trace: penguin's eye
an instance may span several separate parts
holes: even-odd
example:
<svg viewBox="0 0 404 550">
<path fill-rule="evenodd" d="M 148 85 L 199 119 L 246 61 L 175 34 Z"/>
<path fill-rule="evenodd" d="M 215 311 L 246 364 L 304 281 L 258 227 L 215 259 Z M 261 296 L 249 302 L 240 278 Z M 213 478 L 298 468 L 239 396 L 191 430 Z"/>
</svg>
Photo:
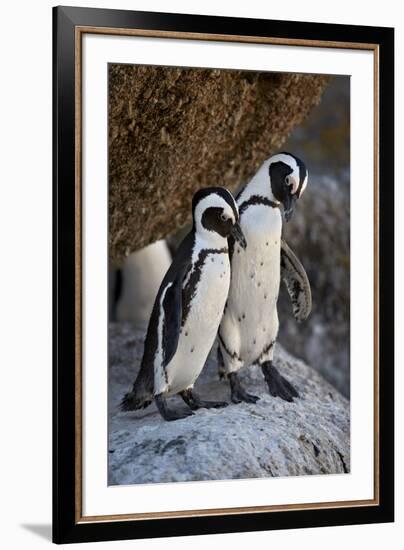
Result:
<svg viewBox="0 0 404 550">
<path fill-rule="evenodd" d="M 288 187 L 291 183 L 291 179 L 289 175 L 285 177 L 285 182 Z"/>
<path fill-rule="evenodd" d="M 222 221 L 226 221 L 228 220 L 228 216 L 226 214 L 222 213 L 220 216 L 220 217 Z"/>
</svg>

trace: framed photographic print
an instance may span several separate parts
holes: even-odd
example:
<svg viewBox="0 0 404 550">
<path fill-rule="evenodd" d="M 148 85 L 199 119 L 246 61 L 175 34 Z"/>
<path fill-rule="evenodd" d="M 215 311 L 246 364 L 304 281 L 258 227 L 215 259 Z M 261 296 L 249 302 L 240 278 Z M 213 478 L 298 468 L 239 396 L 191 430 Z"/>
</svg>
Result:
<svg viewBox="0 0 404 550">
<path fill-rule="evenodd" d="M 394 293 L 393 287 L 394 211 L 394 30 L 385 28 L 63 7 L 54 8 L 54 141 L 54 417 L 53 510 L 54 542 L 60 543 L 203 534 L 394 521 L 393 385 Z"/>
</svg>

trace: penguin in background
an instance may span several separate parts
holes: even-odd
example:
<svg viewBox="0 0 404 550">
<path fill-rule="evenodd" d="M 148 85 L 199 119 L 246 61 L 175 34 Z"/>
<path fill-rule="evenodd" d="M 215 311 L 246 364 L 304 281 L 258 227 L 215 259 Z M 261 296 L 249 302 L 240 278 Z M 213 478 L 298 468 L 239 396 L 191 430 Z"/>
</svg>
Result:
<svg viewBox="0 0 404 550">
<path fill-rule="evenodd" d="M 121 403 L 121 410 L 127 411 L 147 407 L 154 399 L 161 415 L 165 420 L 170 421 L 187 417 L 199 408 L 217 408 L 227 406 L 226 402 L 208 401 L 201 399 L 193 390 L 193 386 L 203 367 L 216 337 L 228 294 L 230 283 L 230 265 L 228 245 L 229 236 L 242 248 L 247 245 L 239 224 L 239 212 L 234 198 L 230 192 L 220 187 L 209 187 L 198 191 L 194 196 L 192 203 L 193 228 L 180 245 L 158 291 L 148 326 L 140 371 L 130 392 L 125 395 Z M 167 403 L 167 397 L 178 393 L 187 405 L 187 409 L 177 410 Z"/>
<path fill-rule="evenodd" d="M 308 173 L 303 161 L 288 153 L 280 153 L 266 160 L 252 179 L 237 196 L 241 227 L 247 242 L 247 250 L 241 254 L 239 244 L 230 239 L 231 284 L 227 303 L 218 333 L 219 345 L 219 376 L 230 379 L 231 399 L 234 403 L 246 402 L 255 403 L 259 398 L 249 393 L 242 387 L 238 375 L 239 369 L 252 365 L 260 365 L 271 395 L 290 402 L 300 396 L 292 384 L 279 373 L 272 363 L 279 324 L 277 310 L 277 303 L 281 278 L 285 284 L 292 302 L 294 316 L 300 322 L 307 318 L 311 310 L 311 289 L 305 270 L 293 252 L 282 238 L 282 221 L 281 206 L 286 223 L 291 218 L 296 201 L 301 197 L 307 185 Z"/>
</svg>

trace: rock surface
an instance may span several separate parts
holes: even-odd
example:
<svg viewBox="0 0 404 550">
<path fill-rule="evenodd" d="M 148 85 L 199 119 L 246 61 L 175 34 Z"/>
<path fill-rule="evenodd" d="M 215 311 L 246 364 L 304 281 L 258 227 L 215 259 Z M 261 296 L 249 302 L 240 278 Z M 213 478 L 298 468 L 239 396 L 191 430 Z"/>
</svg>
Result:
<svg viewBox="0 0 404 550">
<path fill-rule="evenodd" d="M 252 176 L 264 159 L 280 147 L 294 126 L 300 123 L 320 100 L 322 92 L 328 80 L 327 76 L 283 73 L 260 73 L 245 71 L 155 67 L 111 64 L 109 70 L 109 239 L 110 259 L 117 264 L 134 251 L 171 234 L 190 220 L 190 204 L 193 193 L 202 186 L 221 185 L 234 190 Z"/>
<path fill-rule="evenodd" d="M 310 367 L 290 355 L 278 345 L 275 354 L 275 365 L 294 385 L 300 393 L 301 398 L 291 404 L 272 397 L 267 393 L 261 372 L 255 368 L 246 369 L 242 374 L 249 391 L 261 396 L 257 404 L 231 404 L 226 408 L 218 410 L 199 410 L 193 417 L 169 423 L 162 420 L 154 405 L 144 410 L 124 413 L 119 411 L 118 405 L 123 395 L 130 387 L 139 367 L 143 351 L 143 333 L 132 329 L 128 324 L 110 324 L 109 393 L 109 484 L 127 484 L 199 480 L 228 479 L 346 473 L 350 471 L 350 439 L 349 402 Z M 217 380 L 216 351 L 214 347 L 195 388 L 202 397 L 229 400 L 228 382 Z"/>
</svg>

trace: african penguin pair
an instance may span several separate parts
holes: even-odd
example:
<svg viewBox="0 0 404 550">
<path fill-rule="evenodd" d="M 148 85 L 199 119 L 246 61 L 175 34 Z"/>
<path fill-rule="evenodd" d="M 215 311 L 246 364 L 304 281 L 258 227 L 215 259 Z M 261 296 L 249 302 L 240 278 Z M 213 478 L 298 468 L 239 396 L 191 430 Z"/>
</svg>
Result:
<svg viewBox="0 0 404 550">
<path fill-rule="evenodd" d="M 159 411 L 166 420 L 184 418 L 200 407 L 223 407 L 228 403 L 202 400 L 193 392 L 193 386 L 203 367 L 219 328 L 219 352 L 220 374 L 229 378 L 232 402 L 254 402 L 259 398 L 246 392 L 238 380 L 238 372 L 243 366 L 257 365 L 261 367 L 271 394 L 290 401 L 299 395 L 289 382 L 271 365 L 278 329 L 277 302 L 281 277 L 285 283 L 291 298 L 296 319 L 304 320 L 311 310 L 311 293 L 306 273 L 294 254 L 281 238 L 282 227 L 281 204 L 283 208 L 285 220 L 289 221 L 296 200 L 301 196 L 307 184 L 307 172 L 303 162 L 288 153 L 281 153 L 265 161 L 257 173 L 241 192 L 236 202 L 231 194 L 223 188 L 206 188 L 196 193 L 192 202 L 193 228 L 181 244 L 158 292 L 149 323 L 141 369 L 130 393 L 126 394 L 121 405 L 123 411 L 145 407 L 155 399 Z M 190 409 L 180 411 L 168 407 L 166 397 L 179 393 Z"/>
</svg>

